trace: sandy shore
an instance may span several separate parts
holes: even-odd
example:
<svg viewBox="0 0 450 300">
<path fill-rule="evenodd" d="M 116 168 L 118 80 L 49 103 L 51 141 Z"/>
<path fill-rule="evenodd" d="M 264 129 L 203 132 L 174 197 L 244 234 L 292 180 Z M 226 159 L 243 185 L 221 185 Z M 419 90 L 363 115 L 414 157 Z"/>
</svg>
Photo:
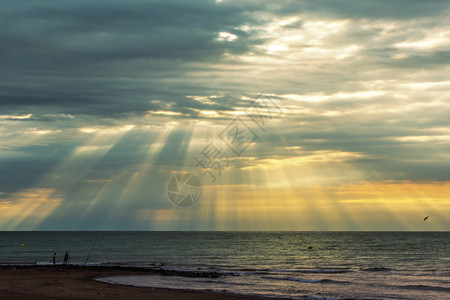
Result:
<svg viewBox="0 0 450 300">
<path fill-rule="evenodd" d="M 59 265 L 55 266 L 19 266 L 15 267 L 5 266 L 0 266 L 0 299 L 121 299 L 172 299 L 176 300 L 183 299 L 251 299 L 255 300 L 272 299 L 262 297 L 237 295 L 221 293 L 178 290 L 124 286 L 104 283 L 94 280 L 98 278 L 111 276 L 132 275 L 145 275 L 162 276 L 156 271 L 148 271 L 137 268 L 91 267 L 65 266 Z"/>
</svg>

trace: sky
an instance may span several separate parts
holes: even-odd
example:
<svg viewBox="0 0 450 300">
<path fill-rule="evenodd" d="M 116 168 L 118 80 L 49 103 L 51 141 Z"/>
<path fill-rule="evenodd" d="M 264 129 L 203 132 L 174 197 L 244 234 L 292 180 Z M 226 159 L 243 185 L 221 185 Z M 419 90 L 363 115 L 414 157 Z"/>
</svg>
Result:
<svg viewBox="0 0 450 300">
<path fill-rule="evenodd" d="M 435 0 L 238 1 L 182 0 L 8 1 L 0 2 L 0 230 L 388 230 L 450 230 L 450 18 L 450 2 Z"/>
</svg>

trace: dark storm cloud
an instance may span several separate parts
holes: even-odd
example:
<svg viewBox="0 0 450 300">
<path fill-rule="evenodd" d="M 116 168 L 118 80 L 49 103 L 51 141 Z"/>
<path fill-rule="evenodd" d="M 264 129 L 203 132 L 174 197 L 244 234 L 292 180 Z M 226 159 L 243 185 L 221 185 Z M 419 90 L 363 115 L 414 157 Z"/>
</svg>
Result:
<svg viewBox="0 0 450 300">
<path fill-rule="evenodd" d="M 0 16 L 0 63 L 2 67 L 0 72 L 1 84 L 0 105 L 4 111 L 17 110 L 21 106 L 32 107 L 43 106 L 49 111 L 101 115 L 116 115 L 125 112 L 139 112 L 161 110 L 148 100 L 160 97 L 164 101 L 176 101 L 179 107 L 195 108 L 180 93 L 194 93 L 198 88 L 182 83 L 176 84 L 189 72 L 206 68 L 199 66 L 187 66 L 186 64 L 219 61 L 224 53 L 240 54 L 247 51 L 260 42 L 237 28 L 246 22 L 257 23 L 246 11 L 253 6 L 248 4 L 242 9 L 241 5 L 218 5 L 211 1 L 150 1 L 135 2 L 131 5 L 124 1 L 68 1 L 64 2 L 44 1 L 32 1 L 19 3 L 10 1 L 1 3 Z M 218 33 L 222 31 L 229 31 L 239 37 L 234 43 L 217 41 Z M 227 109 L 215 105 L 212 109 Z"/>
<path fill-rule="evenodd" d="M 69 1 L 63 2 L 32 2 L 27 6 L 15 3 L 8 3 L 13 7 L 2 11 L 3 29 L 2 34 L 3 42 L 2 54 L 16 54 L 10 58 L 20 65 L 46 67 L 51 70 L 53 66 L 60 67 L 87 62 L 96 64 L 104 61 L 146 58 L 155 59 L 203 59 L 207 56 L 216 56 L 226 50 L 238 52 L 249 48 L 244 44 L 234 43 L 219 43 L 215 41 L 218 31 L 229 30 L 240 25 L 248 19 L 245 12 L 236 6 L 219 6 L 210 1 L 177 2 L 157 1 L 136 2 L 131 5 L 124 1 Z"/>
<path fill-rule="evenodd" d="M 186 99 L 185 95 L 209 95 L 220 89 L 228 90 L 226 82 L 221 86 L 215 81 L 208 83 L 208 74 L 221 72 L 215 64 L 231 62 L 225 57 L 248 53 L 263 53 L 257 47 L 268 40 L 260 34 L 264 29 L 254 29 L 276 19 L 293 15 L 318 14 L 322 17 L 351 18 L 402 19 L 444 15 L 448 7 L 447 1 L 295 1 L 274 3 L 269 1 L 221 2 L 199 0 L 195 1 L 138 1 L 131 4 L 125 1 L 44 1 L 2 2 L 0 12 L 0 80 L 0 106 L 3 111 L 12 112 L 26 108 L 34 110 L 39 106 L 50 112 L 58 113 L 124 117 L 128 113 L 143 114 L 147 111 L 165 110 L 161 106 L 149 101 L 153 99 L 175 103 L 171 109 L 191 118 L 200 117 L 194 109 L 203 109 L 220 111 L 232 109 L 233 103 L 223 103 L 215 105 L 200 104 Z M 415 66 L 438 63 L 449 55 L 445 52 L 421 56 L 408 57 L 393 64 L 389 62 L 390 66 Z M 348 33 L 344 40 L 336 38 L 336 43 L 349 43 L 373 36 L 382 29 L 359 29 L 355 28 L 354 33 Z M 236 96 L 252 88 L 248 78 L 243 81 L 243 87 L 236 84 L 230 89 Z M 218 34 L 223 31 L 236 35 L 236 39 L 231 42 L 218 40 Z M 284 25 L 285 29 L 302 28 L 303 20 Z M 194 74 L 201 74 L 201 80 L 187 80 Z M 251 26 L 248 30 L 239 29 L 244 25 Z"/>
</svg>

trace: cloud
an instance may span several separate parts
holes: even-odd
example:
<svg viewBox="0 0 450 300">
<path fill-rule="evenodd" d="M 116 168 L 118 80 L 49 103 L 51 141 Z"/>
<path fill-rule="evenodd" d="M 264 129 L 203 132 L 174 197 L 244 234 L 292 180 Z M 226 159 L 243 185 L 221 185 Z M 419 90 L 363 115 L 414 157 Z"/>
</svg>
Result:
<svg viewBox="0 0 450 300">
<path fill-rule="evenodd" d="M 0 194 L 0 226 L 8 230 L 18 230 L 35 226 L 52 212 L 63 200 L 62 195 L 55 194 L 55 190 L 44 188 L 29 188 L 10 194 Z"/>
<path fill-rule="evenodd" d="M 43 220 L 42 228 L 51 228 L 74 210 L 73 223 L 82 226 L 77 215 L 91 225 L 107 211 L 109 222 L 120 215 L 120 209 L 157 211 L 147 215 L 163 218 L 172 216 L 164 192 L 171 172 L 186 170 L 204 175 L 193 159 L 211 140 L 233 155 L 218 135 L 239 115 L 259 137 L 224 173 L 221 184 L 268 186 L 267 179 L 275 186 L 319 184 L 327 185 L 354 184 L 364 181 L 448 181 L 450 166 L 448 154 L 450 149 L 448 116 L 450 112 L 448 70 L 450 24 L 447 17 L 450 7 L 447 1 L 282 1 L 138 1 L 131 4 L 122 0 L 92 2 L 83 0 L 60 2 L 48 1 L 2 2 L 0 13 L 0 195 L 18 193 L 27 189 L 49 189 L 62 196 L 63 201 L 57 209 L 59 215 Z M 266 119 L 264 130 L 245 114 L 247 107 L 261 93 L 267 95 L 284 111 L 281 116 Z M 204 176 L 205 186 L 220 184 L 208 182 Z M 277 169 L 270 175 L 269 168 Z"/>
<path fill-rule="evenodd" d="M 13 120 L 22 120 L 29 119 L 34 115 L 32 114 L 28 114 L 24 115 L 0 115 L 0 119 Z"/>
<path fill-rule="evenodd" d="M 84 114 L 118 118 L 167 110 L 167 104 L 173 112 L 189 118 L 205 118 L 198 110 L 214 110 L 218 112 L 229 110 L 243 94 L 259 90 L 263 87 L 291 93 L 301 87 L 311 91 L 340 91 L 341 87 L 332 83 L 347 80 L 339 69 L 414 68 L 442 64 L 447 55 L 445 47 L 438 51 L 419 54 L 402 50 L 406 45 L 441 34 L 441 40 L 445 42 L 445 33 L 435 33 L 439 29 L 443 32 L 445 21 L 439 18 L 448 8 L 446 1 L 434 1 L 432 6 L 419 1 L 388 3 L 342 1 L 331 3 L 327 1 L 279 3 L 254 1 L 217 3 L 205 0 L 186 2 L 143 1 L 130 5 L 123 1 L 104 2 L 72 1 L 61 3 L 46 1 L 21 5 L 10 2 L 3 4 L 0 40 L 3 46 L 1 50 L 2 76 L 0 103 L 2 110 L 16 113 L 26 107 L 34 114 L 36 110 L 43 110 L 45 115 L 71 115 Z M 188 99 L 187 95 L 209 96 L 218 93 L 228 95 L 208 104 Z M 308 75 L 307 83 L 302 77 L 294 82 L 286 72 Z M 301 62 L 312 59 L 317 61 L 317 67 L 310 68 Z M 356 61 L 344 61 L 331 66 L 327 62 L 355 57 Z M 318 84 L 317 78 L 325 78 L 324 84 Z M 327 68 L 327 74 L 321 72 L 322 67 Z M 293 67 L 290 71 L 284 70 L 285 66 Z M 270 68 L 271 60 L 276 64 Z"/>
<path fill-rule="evenodd" d="M 193 71 L 206 70 L 208 62 L 219 62 L 225 53 L 246 53 L 257 41 L 236 29 L 244 23 L 256 19 L 238 6 L 216 4 L 211 1 L 195 1 L 188 4 L 180 1 L 168 3 L 163 1 L 139 2 L 131 6 L 124 1 L 104 2 L 71 1 L 64 3 L 44 1 L 20 6 L 12 2 L 3 4 L 0 40 L 3 46 L 0 52 L 3 79 L 0 105 L 5 109 L 18 109 L 22 106 L 33 107 L 43 107 L 58 114 L 70 114 L 119 115 L 127 112 L 140 113 L 162 109 L 149 101 L 163 97 L 165 102 L 175 102 L 178 110 L 191 108 L 189 102 L 181 93 L 195 93 L 196 88 L 187 86 L 183 88 L 182 78 Z M 217 36 L 225 30 L 233 31 L 230 35 L 236 38 L 225 43 L 217 40 Z M 213 109 L 221 109 L 216 105 Z M 173 90 L 174 85 L 180 86 Z"/>
</svg>

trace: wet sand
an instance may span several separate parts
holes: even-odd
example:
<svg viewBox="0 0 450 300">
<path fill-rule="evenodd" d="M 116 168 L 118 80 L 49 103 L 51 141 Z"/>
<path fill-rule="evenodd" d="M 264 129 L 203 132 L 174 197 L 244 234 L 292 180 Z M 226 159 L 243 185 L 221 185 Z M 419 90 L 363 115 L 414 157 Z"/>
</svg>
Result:
<svg viewBox="0 0 450 300">
<path fill-rule="evenodd" d="M 254 300 L 273 299 L 264 297 L 239 295 L 222 293 L 168 289 L 140 287 L 107 284 L 94 280 L 98 278 L 112 276 L 135 275 L 145 275 L 162 276 L 158 270 L 146 270 L 139 268 L 99 267 L 65 266 L 58 265 L 54 266 L 0 266 L 0 299 L 109 299 L 177 299 L 198 299 L 202 300 L 211 299 L 250 299 Z M 186 274 L 186 276 L 204 276 L 201 274 Z"/>
</svg>

